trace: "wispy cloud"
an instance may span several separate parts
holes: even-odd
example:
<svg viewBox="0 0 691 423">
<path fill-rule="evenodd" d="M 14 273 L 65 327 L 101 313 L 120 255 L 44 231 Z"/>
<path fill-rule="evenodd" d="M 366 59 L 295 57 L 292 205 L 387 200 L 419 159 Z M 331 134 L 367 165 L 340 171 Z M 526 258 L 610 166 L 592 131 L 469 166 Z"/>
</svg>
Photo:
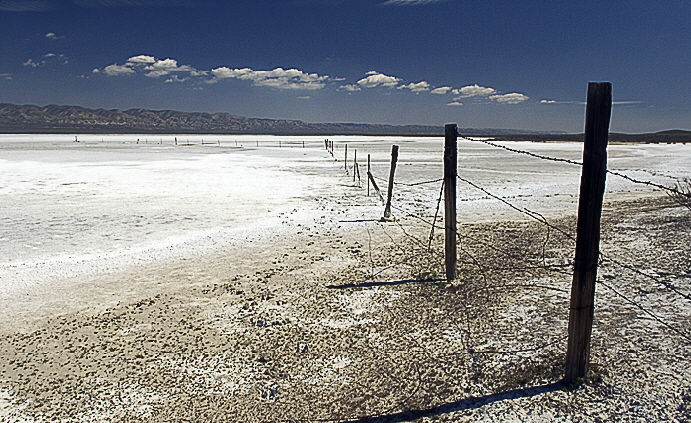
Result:
<svg viewBox="0 0 691 423">
<path fill-rule="evenodd" d="M 57 40 L 65 38 L 64 36 L 59 36 L 52 32 L 48 32 L 50 33 L 45 34 L 45 38 L 47 38 L 51 40 Z"/>
<path fill-rule="evenodd" d="M 0 73 L 0 79 L 7 80 L 11 80 L 12 78 L 12 74 L 6 73 Z"/>
<path fill-rule="evenodd" d="M 52 10 L 55 8 L 50 2 L 42 0 L 0 0 L 0 11 L 23 12 L 42 12 Z"/>
<path fill-rule="evenodd" d="M 613 101 L 612 104 L 615 105 L 626 105 L 637 104 L 641 104 L 644 102 L 640 101 Z"/>
<path fill-rule="evenodd" d="M 63 54 L 48 53 L 37 59 L 30 58 L 23 63 L 23 66 L 28 67 L 34 68 L 47 65 L 55 64 L 64 65 L 68 63 L 68 58 Z"/>
<path fill-rule="evenodd" d="M 446 106 L 463 106 L 463 103 L 458 101 L 454 101 L 446 104 L 448 105 Z"/>
<path fill-rule="evenodd" d="M 538 102 L 538 104 L 548 105 L 571 104 L 582 105 L 586 105 L 587 103 L 583 101 L 563 101 L 551 100 L 543 99 Z M 642 104 L 642 101 L 613 101 L 611 105 L 625 105 Z"/>
</svg>

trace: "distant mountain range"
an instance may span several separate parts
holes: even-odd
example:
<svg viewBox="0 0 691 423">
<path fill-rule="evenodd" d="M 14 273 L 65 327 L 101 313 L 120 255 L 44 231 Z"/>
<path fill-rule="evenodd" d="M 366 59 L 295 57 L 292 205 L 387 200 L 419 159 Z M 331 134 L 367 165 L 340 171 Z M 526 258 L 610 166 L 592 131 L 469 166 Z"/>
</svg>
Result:
<svg viewBox="0 0 691 423">
<path fill-rule="evenodd" d="M 404 135 L 441 136 L 444 132 L 443 126 L 411 125 L 359 124 L 353 123 L 310 123 L 294 120 L 248 118 L 227 113 L 207 113 L 138 109 L 121 110 L 91 109 L 78 106 L 66 106 L 52 105 L 44 106 L 4 104 L 0 103 L 0 133 L 67 133 L 71 134 L 96 133 L 100 134 L 151 133 L 238 134 L 305 135 Z M 465 135 L 528 134 L 538 134 L 538 132 L 516 130 L 463 128 L 459 131 Z"/>
<path fill-rule="evenodd" d="M 143 134 L 154 133 L 179 134 L 183 133 L 206 134 L 256 134 L 279 135 L 377 135 L 443 136 L 444 126 L 420 125 L 397 125 L 342 123 L 309 123 L 297 120 L 265 119 L 243 117 L 227 113 L 205 113 L 139 109 L 119 110 L 93 109 L 77 106 L 48 105 L 43 107 L 32 105 L 19 105 L 0 103 L 0 133 L 56 133 L 79 134 Z M 583 139 L 583 134 L 570 134 L 558 131 L 531 131 L 510 129 L 474 128 L 459 128 L 459 133 L 464 136 L 490 136 L 498 139 L 536 141 L 578 141 Z M 673 130 L 649 134 L 610 134 L 610 142 L 691 142 L 691 131 Z"/>
</svg>

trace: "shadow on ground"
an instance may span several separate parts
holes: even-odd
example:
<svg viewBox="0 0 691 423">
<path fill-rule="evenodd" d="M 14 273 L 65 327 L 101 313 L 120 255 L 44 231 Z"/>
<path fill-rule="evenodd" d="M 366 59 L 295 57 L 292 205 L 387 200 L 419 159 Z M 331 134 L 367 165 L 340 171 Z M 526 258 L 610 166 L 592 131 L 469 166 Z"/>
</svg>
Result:
<svg viewBox="0 0 691 423">
<path fill-rule="evenodd" d="M 563 381 L 553 383 L 529 388 L 515 389 L 499 393 L 478 397 L 472 397 L 426 409 L 408 410 L 396 413 L 370 417 L 365 417 L 353 420 L 345 420 L 350 423 L 387 423 L 406 422 L 411 421 L 425 417 L 432 417 L 466 410 L 477 409 L 489 404 L 500 401 L 522 398 L 531 397 L 567 388 Z"/>
<path fill-rule="evenodd" d="M 327 285 L 326 288 L 329 289 L 341 289 L 360 288 L 364 288 L 382 286 L 392 286 L 409 284 L 418 283 L 430 283 L 447 282 L 447 279 L 432 279 L 422 280 L 410 279 L 408 280 L 387 281 L 383 282 L 374 282 L 352 283 L 337 285 Z"/>
</svg>

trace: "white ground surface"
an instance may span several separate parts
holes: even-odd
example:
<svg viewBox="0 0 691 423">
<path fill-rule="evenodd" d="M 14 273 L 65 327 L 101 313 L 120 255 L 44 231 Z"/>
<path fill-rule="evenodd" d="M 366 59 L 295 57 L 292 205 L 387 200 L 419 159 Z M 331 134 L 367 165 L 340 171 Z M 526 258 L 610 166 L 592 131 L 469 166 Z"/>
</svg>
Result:
<svg viewBox="0 0 691 423">
<path fill-rule="evenodd" d="M 243 253 L 270 256 L 274 244 L 289 244 L 304 231 L 362 231 L 363 222 L 379 219 L 383 208 L 375 197 L 365 197 L 365 180 L 359 188 L 352 181 L 352 163 L 355 152 L 364 178 L 368 153 L 371 157 L 372 171 L 385 191 L 392 144 L 400 146 L 394 193 L 394 215 L 407 219 L 409 213 L 432 219 L 439 194 L 440 182 L 413 186 L 403 185 L 442 178 L 442 138 L 327 137 L 336 142 L 335 160 L 325 151 L 322 137 L 218 136 L 177 135 L 178 146 L 170 135 L 80 136 L 77 144 L 72 136 L 49 135 L 33 136 L 0 135 L 0 318 L 5 324 L 4 332 L 31 331 L 44 318 L 113 306 L 126 299 L 145 298 L 135 285 L 154 273 L 139 275 L 136 271 L 195 257 L 217 272 L 213 258 L 216 252 L 238 256 L 237 263 L 225 263 L 230 268 L 252 262 Z M 554 219 L 576 213 L 580 167 L 545 161 L 468 141 L 459 141 L 459 175 L 522 208 L 526 207 Z M 609 167 L 635 178 L 666 184 L 691 176 L 691 145 L 636 145 L 610 145 Z M 523 220 L 527 217 L 459 180 L 458 187 L 459 223 Z M 340 295 L 345 315 L 338 320 L 319 317 L 320 327 L 344 329 L 371 321 L 373 300 L 380 288 L 370 290 Z M 582 145 L 575 143 L 541 143 L 507 142 L 500 144 L 549 156 L 580 160 Z M 607 201 L 662 196 L 660 192 L 609 175 L 607 185 Z M 88 281 L 120 281 L 110 287 L 112 301 L 104 302 L 106 288 L 100 286 L 90 295 Z M 12 399 L 10 391 L 0 387 L 0 417 Z M 333 373 L 350 364 L 349 357 L 334 356 Z M 348 145 L 348 176 L 344 168 L 344 144 Z M 526 314 L 525 307 L 517 304 L 516 314 Z M 207 314 L 222 313 L 209 306 Z M 241 312 L 240 303 L 231 310 Z"/>
<path fill-rule="evenodd" d="M 21 288 L 57 277 L 64 278 L 86 273 L 115 271 L 121 266 L 190 253 L 190 249 L 208 249 L 216 239 L 244 239 L 248 233 L 279 227 L 283 214 L 296 210 L 309 219 L 319 199 L 336 199 L 344 188 L 342 175 L 322 146 L 324 137 L 220 136 L 153 136 L 149 135 L 81 136 L 76 144 L 73 136 L 40 135 L 28 136 L 3 135 L 0 144 L 0 299 L 19 294 Z M 544 161 L 466 141 L 459 141 L 459 175 L 516 204 L 547 215 L 571 214 L 576 208 L 580 167 Z M 440 178 L 443 138 L 420 138 L 329 137 L 336 142 L 335 156 L 342 166 L 345 156 L 344 145 L 348 143 L 350 167 L 356 151 L 364 178 L 367 154 L 371 155 L 372 173 L 379 178 L 380 188 L 385 191 L 392 143 L 401 146 L 395 180 L 404 184 Z M 691 145 L 613 145 L 609 147 L 609 168 L 639 179 L 669 184 L 675 179 L 691 176 Z M 459 222 L 520 218 L 518 214 L 481 192 L 458 181 Z M 393 204 L 418 212 L 437 202 L 439 183 L 414 187 L 396 186 Z M 580 161 L 581 145 L 577 143 L 504 143 L 504 145 L 550 156 Z M 647 194 L 652 190 L 610 175 L 607 186 L 609 198 Z"/>
</svg>

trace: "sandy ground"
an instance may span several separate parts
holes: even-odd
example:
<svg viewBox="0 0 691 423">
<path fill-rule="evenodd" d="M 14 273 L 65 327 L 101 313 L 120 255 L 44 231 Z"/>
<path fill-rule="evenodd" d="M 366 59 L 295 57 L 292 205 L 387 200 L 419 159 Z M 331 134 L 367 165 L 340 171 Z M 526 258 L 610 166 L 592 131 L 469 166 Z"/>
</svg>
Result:
<svg viewBox="0 0 691 423">
<path fill-rule="evenodd" d="M 597 294 L 591 374 L 579 388 L 569 390 L 557 383 L 562 377 L 573 240 L 528 218 L 461 220 L 460 276 L 453 284 L 442 281 L 443 239 L 437 230 L 429 248 L 430 226 L 406 212 L 395 212 L 398 222 L 379 222 L 381 207 L 345 176 L 333 176 L 340 189 L 329 198 L 319 196 L 308 213 L 287 210 L 273 229 L 214 239 L 213 247 L 190 249 L 189 254 L 133 263 L 114 272 L 99 272 L 32 285 L 2 303 L 0 347 L 0 422 L 350 421 L 691 421 L 691 348 L 691 275 L 688 248 L 691 231 L 690 212 L 673 204 L 659 192 L 617 197 L 606 204 L 602 248 L 604 254 Z M 432 220 L 437 187 L 422 195 L 410 187 L 404 209 Z M 571 212 L 548 215 L 553 225 L 573 234 L 576 220 Z"/>
</svg>

